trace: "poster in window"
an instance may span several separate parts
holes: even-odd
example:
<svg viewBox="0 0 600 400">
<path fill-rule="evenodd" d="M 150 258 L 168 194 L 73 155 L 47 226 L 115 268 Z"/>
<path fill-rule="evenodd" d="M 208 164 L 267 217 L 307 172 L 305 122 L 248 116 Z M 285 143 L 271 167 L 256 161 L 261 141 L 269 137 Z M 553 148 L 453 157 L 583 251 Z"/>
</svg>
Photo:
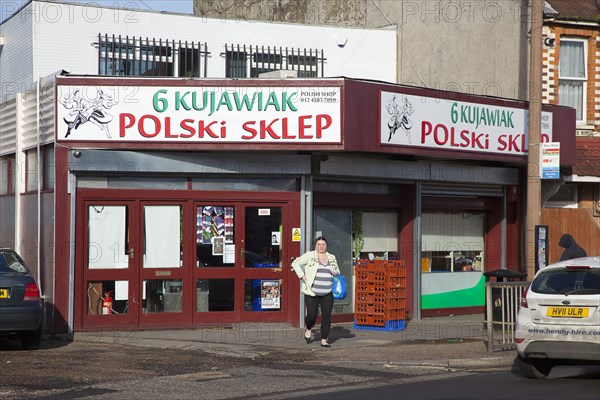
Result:
<svg viewBox="0 0 600 400">
<path fill-rule="evenodd" d="M 212 240 L 212 255 L 215 256 L 219 255 L 220 256 L 224 254 L 224 243 L 225 239 L 222 235 L 217 237 L 213 237 Z"/>
<path fill-rule="evenodd" d="M 224 243 L 230 244 L 234 243 L 234 207 L 208 206 L 202 206 L 197 208 L 197 243 L 207 245 L 212 245 L 213 243 L 212 239 L 215 237 L 224 237 Z"/>
<path fill-rule="evenodd" d="M 281 309 L 280 294 L 280 280 L 261 280 L 261 309 Z"/>
<path fill-rule="evenodd" d="M 536 272 L 548 265 L 548 226 L 542 225 L 535 225 L 535 272 Z"/>
</svg>

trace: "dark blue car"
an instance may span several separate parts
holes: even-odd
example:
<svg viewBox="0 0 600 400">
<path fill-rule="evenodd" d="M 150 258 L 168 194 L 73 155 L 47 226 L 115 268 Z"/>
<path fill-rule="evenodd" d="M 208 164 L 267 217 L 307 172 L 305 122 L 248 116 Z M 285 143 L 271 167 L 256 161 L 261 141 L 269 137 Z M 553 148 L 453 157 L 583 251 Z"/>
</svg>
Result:
<svg viewBox="0 0 600 400">
<path fill-rule="evenodd" d="M 21 347 L 28 350 L 40 348 L 42 313 L 43 305 L 38 286 L 24 262 L 15 251 L 10 249 L 0 248 L 0 336 L 7 336 L 21 341 Z"/>
</svg>

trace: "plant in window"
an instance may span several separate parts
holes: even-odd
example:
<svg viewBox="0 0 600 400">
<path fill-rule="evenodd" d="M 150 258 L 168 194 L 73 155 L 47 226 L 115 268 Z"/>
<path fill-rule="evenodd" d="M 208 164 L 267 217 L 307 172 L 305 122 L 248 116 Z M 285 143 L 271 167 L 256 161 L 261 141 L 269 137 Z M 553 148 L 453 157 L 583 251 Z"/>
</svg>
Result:
<svg viewBox="0 0 600 400">
<path fill-rule="evenodd" d="M 355 210 L 352 213 L 352 242 L 353 247 L 354 259 L 357 260 L 360 256 L 364 243 L 363 233 L 362 226 L 362 220 L 363 212 Z"/>
</svg>

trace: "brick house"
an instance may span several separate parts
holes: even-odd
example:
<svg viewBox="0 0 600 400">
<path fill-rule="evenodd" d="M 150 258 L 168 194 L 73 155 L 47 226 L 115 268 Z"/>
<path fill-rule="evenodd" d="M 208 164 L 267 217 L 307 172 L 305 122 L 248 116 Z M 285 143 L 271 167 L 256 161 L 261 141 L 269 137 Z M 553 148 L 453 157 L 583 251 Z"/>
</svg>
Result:
<svg viewBox="0 0 600 400">
<path fill-rule="evenodd" d="M 595 0 L 550 0 L 545 2 L 543 35 L 544 39 L 543 54 L 543 82 L 542 95 L 544 103 L 569 106 L 576 109 L 577 130 L 576 149 L 576 162 L 572 169 L 562 170 L 562 180 L 543 184 L 542 201 L 542 224 L 550 226 L 550 245 L 549 262 L 557 261 L 562 250 L 557 245 L 560 235 L 570 232 L 589 255 L 600 255 L 600 5 Z"/>
</svg>

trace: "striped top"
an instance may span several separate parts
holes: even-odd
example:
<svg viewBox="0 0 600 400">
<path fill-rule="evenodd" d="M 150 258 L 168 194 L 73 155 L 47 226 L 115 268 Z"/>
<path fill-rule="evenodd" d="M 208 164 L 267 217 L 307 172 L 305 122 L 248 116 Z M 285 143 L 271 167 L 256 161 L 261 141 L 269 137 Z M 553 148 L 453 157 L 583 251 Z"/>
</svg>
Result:
<svg viewBox="0 0 600 400">
<path fill-rule="evenodd" d="M 332 273 L 330 268 L 328 264 L 322 264 L 320 262 L 312 288 L 313 292 L 318 296 L 324 296 L 332 292 Z"/>
</svg>

